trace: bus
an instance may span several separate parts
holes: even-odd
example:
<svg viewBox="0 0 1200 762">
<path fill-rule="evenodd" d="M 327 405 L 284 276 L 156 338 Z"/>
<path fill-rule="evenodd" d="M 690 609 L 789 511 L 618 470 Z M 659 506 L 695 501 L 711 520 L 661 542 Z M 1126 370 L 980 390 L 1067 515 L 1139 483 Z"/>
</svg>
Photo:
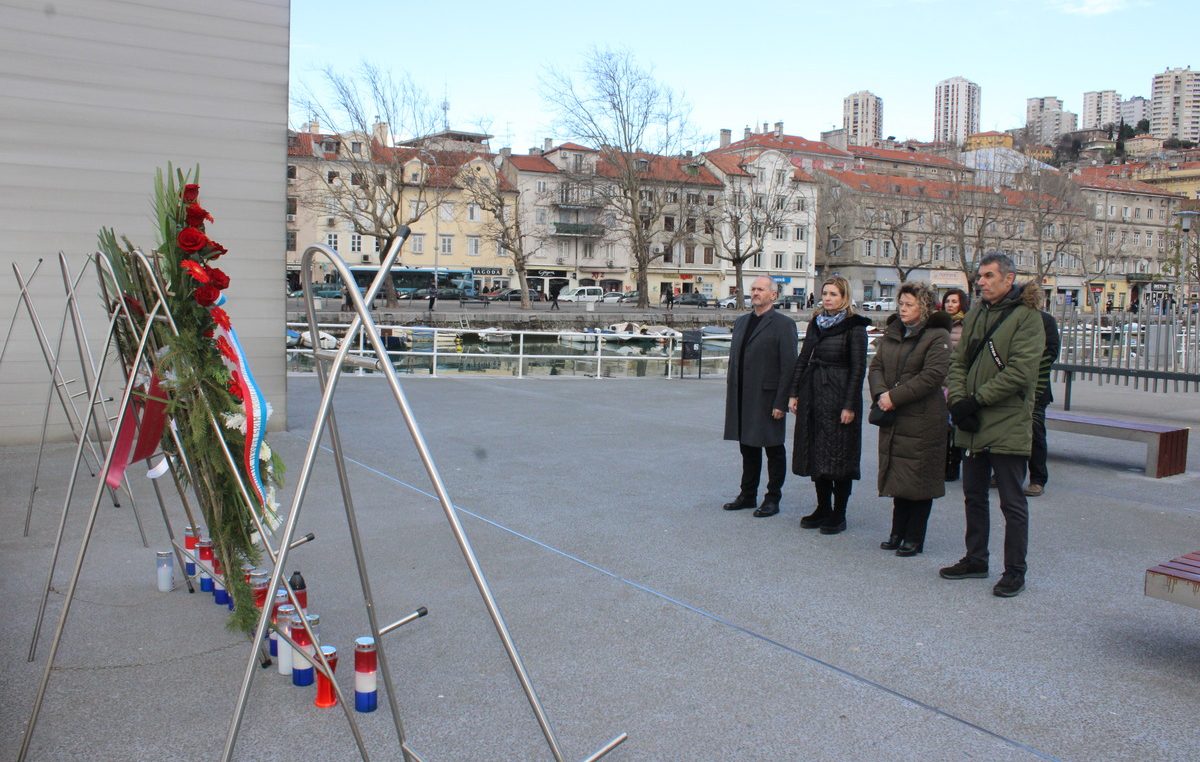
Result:
<svg viewBox="0 0 1200 762">
<path fill-rule="evenodd" d="M 418 290 L 431 288 L 434 284 L 435 267 L 414 267 L 394 266 L 391 271 L 397 294 L 410 294 Z M 470 268 L 437 267 L 436 272 L 437 285 L 442 288 L 458 288 L 474 295 L 474 275 Z M 361 293 L 365 293 L 378 273 L 379 265 L 350 265 L 349 269 Z M 338 288 L 342 287 L 341 277 L 336 273 L 327 275 L 326 281 L 331 285 Z"/>
</svg>

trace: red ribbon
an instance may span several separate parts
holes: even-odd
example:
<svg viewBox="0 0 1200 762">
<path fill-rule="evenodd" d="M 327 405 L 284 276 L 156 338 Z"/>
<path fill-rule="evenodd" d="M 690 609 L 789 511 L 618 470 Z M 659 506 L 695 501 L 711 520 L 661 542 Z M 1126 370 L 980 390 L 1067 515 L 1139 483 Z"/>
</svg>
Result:
<svg viewBox="0 0 1200 762">
<path fill-rule="evenodd" d="M 153 375 L 144 401 L 136 395 L 132 395 L 122 418 L 122 423 L 114 444 L 110 466 L 105 478 L 106 484 L 114 489 L 119 487 L 129 464 L 146 459 L 158 450 L 165 424 L 166 399 L 157 375 Z M 135 447 L 135 428 L 137 434 Z"/>
</svg>

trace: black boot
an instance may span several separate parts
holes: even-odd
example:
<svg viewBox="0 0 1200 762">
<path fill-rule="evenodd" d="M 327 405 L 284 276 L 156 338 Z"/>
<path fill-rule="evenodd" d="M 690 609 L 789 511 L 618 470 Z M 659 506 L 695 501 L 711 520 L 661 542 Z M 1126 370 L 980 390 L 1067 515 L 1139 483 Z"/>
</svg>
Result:
<svg viewBox="0 0 1200 762">
<path fill-rule="evenodd" d="M 734 500 L 724 504 L 722 508 L 727 511 L 757 508 L 756 495 L 752 494 L 740 493 Z"/>
<path fill-rule="evenodd" d="M 802 528 L 813 529 L 821 527 L 827 515 L 831 514 L 832 506 L 832 484 L 829 480 L 817 479 L 814 481 L 817 498 L 817 505 L 815 510 L 810 514 L 802 518 L 800 524 Z"/>
<path fill-rule="evenodd" d="M 847 526 L 846 519 L 846 513 L 852 484 L 850 480 L 834 482 L 834 505 L 832 511 L 823 520 L 820 528 L 821 534 L 836 534 L 845 530 Z"/>
</svg>

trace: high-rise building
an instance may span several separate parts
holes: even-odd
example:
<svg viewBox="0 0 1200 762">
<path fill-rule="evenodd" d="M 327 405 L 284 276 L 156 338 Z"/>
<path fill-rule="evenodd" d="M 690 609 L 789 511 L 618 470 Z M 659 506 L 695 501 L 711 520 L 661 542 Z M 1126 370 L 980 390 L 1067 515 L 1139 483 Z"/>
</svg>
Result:
<svg viewBox="0 0 1200 762">
<path fill-rule="evenodd" d="M 1125 124 L 1135 128 L 1140 121 L 1150 119 L 1150 102 L 1145 98 L 1141 96 L 1133 96 L 1126 100 L 1122 100 L 1119 105 L 1120 118 Z"/>
<path fill-rule="evenodd" d="M 862 145 L 869 146 L 882 137 L 882 119 L 883 99 L 865 90 L 848 95 L 843 102 L 843 126 L 846 132 L 847 142 L 852 145 Z"/>
<path fill-rule="evenodd" d="M 1153 77 L 1150 120 L 1151 132 L 1154 136 L 1166 139 L 1174 138 L 1182 140 L 1200 141 L 1200 71 L 1192 71 L 1190 67 L 1170 69 Z"/>
<path fill-rule="evenodd" d="M 1085 129 L 1103 129 L 1120 122 L 1120 96 L 1115 90 L 1106 90 L 1102 91 L 1091 91 L 1083 93 L 1083 103 L 1080 128 Z"/>
<path fill-rule="evenodd" d="M 934 142 L 950 143 L 961 145 L 969 134 L 979 133 L 981 89 L 979 85 L 962 77 L 954 77 L 938 82 L 935 91 L 935 107 Z"/>
<path fill-rule="evenodd" d="M 1053 145 L 1061 134 L 1073 131 L 1077 128 L 1077 115 L 1063 109 L 1063 102 L 1054 96 L 1027 99 L 1026 138 L 1028 143 L 1044 145 Z"/>
</svg>

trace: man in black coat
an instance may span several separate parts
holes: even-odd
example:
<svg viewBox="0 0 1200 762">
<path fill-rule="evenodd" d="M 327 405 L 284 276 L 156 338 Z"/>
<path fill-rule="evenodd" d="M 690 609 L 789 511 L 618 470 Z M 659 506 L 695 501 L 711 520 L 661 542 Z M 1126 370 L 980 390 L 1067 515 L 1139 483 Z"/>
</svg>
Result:
<svg viewBox="0 0 1200 762">
<path fill-rule="evenodd" d="M 733 328 L 727 382 L 724 439 L 739 441 L 742 460 L 742 472 L 739 495 L 722 507 L 726 510 L 755 508 L 764 448 L 767 454 L 768 484 L 763 501 L 754 513 L 758 518 L 778 514 L 782 487 L 787 472 L 785 414 L 787 407 L 790 380 L 797 353 L 797 334 L 795 321 L 772 307 L 778 295 L 778 284 L 763 275 L 751 284 L 751 312 L 737 319 Z"/>
<path fill-rule="evenodd" d="M 1029 484 L 1023 489 L 1027 496 L 1041 496 L 1048 481 L 1046 415 L 1047 406 L 1053 401 L 1051 382 L 1051 366 L 1058 358 L 1061 340 L 1056 320 L 1049 312 L 1042 310 L 1041 314 L 1046 340 L 1046 345 L 1040 366 L 1037 392 L 1032 419 L 1033 439 L 1028 469 L 1029 473 Z"/>
</svg>

